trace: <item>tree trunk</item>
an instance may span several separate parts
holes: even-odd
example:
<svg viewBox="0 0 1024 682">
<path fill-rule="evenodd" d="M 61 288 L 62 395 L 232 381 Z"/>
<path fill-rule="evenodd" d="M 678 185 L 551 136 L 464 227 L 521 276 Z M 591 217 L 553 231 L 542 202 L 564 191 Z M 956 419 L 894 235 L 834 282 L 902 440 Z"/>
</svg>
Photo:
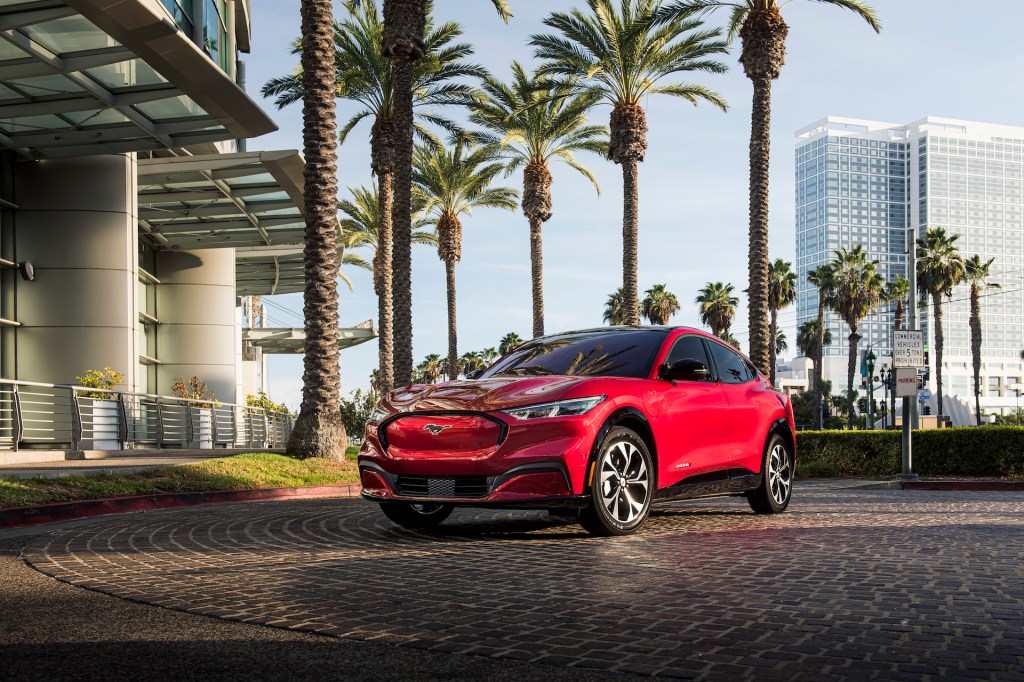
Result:
<svg viewBox="0 0 1024 682">
<path fill-rule="evenodd" d="M 625 325 L 639 325 L 638 274 L 638 167 L 637 161 L 626 161 L 622 165 L 624 197 L 623 230 L 623 314 Z"/>
<path fill-rule="evenodd" d="M 770 342 L 767 318 L 768 305 L 769 251 L 768 219 L 770 140 L 771 78 L 763 77 L 753 80 L 754 90 L 749 151 L 750 173 L 749 204 L 748 287 L 748 319 L 750 359 L 760 371 L 767 375 L 771 372 L 770 361 Z"/>
<path fill-rule="evenodd" d="M 823 430 L 824 426 L 823 407 L 823 366 L 825 329 L 824 325 L 825 319 L 825 294 L 819 291 L 819 296 L 817 316 L 817 357 L 814 368 L 814 406 L 816 430 Z"/>
<path fill-rule="evenodd" d="M 857 326 L 851 325 L 851 332 L 849 336 L 848 373 L 848 388 L 847 392 L 848 412 L 848 425 L 850 429 L 854 428 L 856 417 L 853 400 L 854 400 L 854 391 L 853 384 L 856 365 L 857 346 L 861 337 L 857 332 Z"/>
<path fill-rule="evenodd" d="M 774 386 L 776 381 L 777 347 L 777 326 L 778 310 L 771 307 L 770 314 L 770 323 L 769 338 L 770 336 L 769 351 L 770 383 Z"/>
<path fill-rule="evenodd" d="M 542 221 L 537 218 L 530 218 L 530 227 L 531 260 L 532 280 L 533 337 L 538 338 L 544 335 L 543 269 L 542 236 Z"/>
<path fill-rule="evenodd" d="M 458 368 L 457 337 L 456 296 L 455 271 L 455 261 L 451 260 L 445 260 L 446 282 L 448 326 L 448 373 L 450 379 L 456 379 L 459 373 Z"/>
<path fill-rule="evenodd" d="M 970 300 L 971 311 L 970 318 L 971 346 L 974 381 L 974 391 L 976 407 L 976 422 L 979 426 L 983 423 L 980 407 L 980 398 L 981 390 L 980 381 L 982 338 L 980 311 L 980 293 L 978 284 L 971 283 Z"/>
<path fill-rule="evenodd" d="M 413 340 L 411 262 L 411 210 L 413 127 L 412 62 L 407 55 L 397 55 L 392 59 L 395 84 L 396 160 L 394 190 L 393 231 L 394 235 L 393 254 L 394 374 L 395 385 L 403 387 L 412 383 L 413 367 Z"/>
<path fill-rule="evenodd" d="M 301 0 L 302 49 L 301 58 L 304 87 L 303 107 L 304 183 L 304 206 L 306 219 L 304 257 L 304 315 L 305 343 L 302 406 L 287 445 L 288 454 L 300 457 L 322 457 L 344 460 L 347 441 L 340 418 L 340 379 L 338 337 L 338 299 L 336 279 L 338 271 L 337 216 L 337 189 L 336 74 L 332 4 L 329 0 Z"/>
<path fill-rule="evenodd" d="M 392 227 L 393 193 L 393 172 L 378 172 L 379 186 L 377 264 L 379 271 L 378 314 L 380 389 L 382 395 L 386 395 L 394 386 L 393 357 L 393 319 L 392 298 L 393 294 Z"/>
<path fill-rule="evenodd" d="M 533 333 L 534 338 L 544 336 L 543 276 L 542 226 L 552 215 L 552 204 L 551 193 L 552 177 L 548 168 L 542 163 L 531 163 L 524 168 L 523 180 L 524 188 L 522 202 L 523 213 L 528 217 L 530 227 L 532 285 Z"/>
<path fill-rule="evenodd" d="M 944 338 L 942 326 L 942 312 L 941 293 L 933 293 L 935 336 L 935 368 L 936 384 L 937 416 L 941 417 L 943 413 L 942 378 L 942 362 L 944 342 Z"/>
</svg>

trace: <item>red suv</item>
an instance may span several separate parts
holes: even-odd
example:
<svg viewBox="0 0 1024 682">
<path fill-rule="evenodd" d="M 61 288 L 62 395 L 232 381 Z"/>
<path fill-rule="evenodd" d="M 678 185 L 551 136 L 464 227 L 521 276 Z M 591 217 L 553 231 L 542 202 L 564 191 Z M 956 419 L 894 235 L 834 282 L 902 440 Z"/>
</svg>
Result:
<svg viewBox="0 0 1024 682">
<path fill-rule="evenodd" d="M 441 523 L 456 506 L 545 509 L 564 514 L 577 514 L 581 524 L 594 534 L 621 535 L 633 532 L 645 521 L 652 503 L 690 498 L 724 495 L 744 496 L 757 514 L 781 513 L 789 504 L 795 465 L 795 432 L 791 401 L 768 383 L 747 358 L 715 337 L 692 328 L 620 327 L 579 331 L 538 338 L 520 346 L 474 377 L 432 385 L 415 385 L 396 390 L 380 403 L 368 424 L 358 460 L 364 498 L 378 502 L 389 519 L 406 527 L 423 528 Z"/>
</svg>

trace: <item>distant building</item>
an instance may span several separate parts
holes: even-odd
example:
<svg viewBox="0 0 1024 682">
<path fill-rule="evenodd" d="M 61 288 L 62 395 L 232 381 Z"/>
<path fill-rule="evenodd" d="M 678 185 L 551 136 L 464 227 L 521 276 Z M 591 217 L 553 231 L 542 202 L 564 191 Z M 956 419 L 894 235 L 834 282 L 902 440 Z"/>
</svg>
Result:
<svg viewBox="0 0 1024 682">
<path fill-rule="evenodd" d="M 835 248 L 862 245 L 887 281 L 907 274 L 908 230 L 920 236 L 929 227 L 941 226 L 961 236 L 958 244 L 965 258 L 977 254 L 984 259 L 995 256 L 992 282 L 1002 286 L 982 299 L 983 350 L 982 373 L 982 411 L 1000 413 L 1014 409 L 1024 373 L 1020 356 L 1024 339 L 1024 128 L 930 117 L 905 125 L 830 116 L 796 132 L 796 246 L 798 275 L 797 324 L 817 317 L 817 290 L 807 282 L 807 272 L 832 259 Z M 944 307 L 943 392 L 974 405 L 969 329 L 969 288 L 959 286 Z M 834 343 L 825 349 L 823 372 L 838 390 L 846 385 L 848 328 L 831 311 L 826 318 Z M 871 346 L 884 365 L 891 354 L 892 305 L 872 312 L 860 326 L 861 349 Z M 920 327 L 927 332 L 929 347 L 934 347 L 929 308 L 919 308 Z M 935 391 L 934 353 L 930 353 L 932 390 Z"/>
</svg>

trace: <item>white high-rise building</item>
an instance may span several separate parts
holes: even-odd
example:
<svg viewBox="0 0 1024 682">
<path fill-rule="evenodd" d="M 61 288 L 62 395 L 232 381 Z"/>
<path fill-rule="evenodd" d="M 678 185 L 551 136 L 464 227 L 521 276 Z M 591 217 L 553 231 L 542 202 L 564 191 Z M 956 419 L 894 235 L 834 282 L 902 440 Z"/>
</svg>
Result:
<svg viewBox="0 0 1024 682">
<path fill-rule="evenodd" d="M 906 275 L 909 230 L 919 236 L 929 227 L 945 227 L 949 233 L 961 235 L 957 243 L 964 258 L 979 254 L 984 260 L 994 257 L 991 282 L 1001 286 L 982 293 L 982 411 L 1001 414 L 1016 408 L 1023 376 L 1021 355 L 1024 339 L 1024 128 L 931 117 L 905 125 L 830 116 L 796 132 L 796 266 L 800 279 L 797 301 L 797 325 L 817 316 L 817 291 L 807 280 L 808 271 L 832 259 L 835 248 L 862 245 L 887 281 Z M 973 407 L 973 380 L 969 325 L 969 286 L 960 285 L 944 305 L 943 394 L 956 396 Z M 848 328 L 831 312 L 826 319 L 834 341 L 826 350 L 824 373 L 837 391 L 846 387 Z M 879 358 L 878 366 L 888 363 L 891 350 L 892 306 L 884 306 L 867 317 L 861 327 L 861 348 L 871 347 Z M 926 329 L 929 347 L 934 349 L 934 335 L 929 328 L 931 308 L 919 308 L 920 328 Z M 931 352 L 931 390 L 935 392 L 935 352 Z"/>
</svg>

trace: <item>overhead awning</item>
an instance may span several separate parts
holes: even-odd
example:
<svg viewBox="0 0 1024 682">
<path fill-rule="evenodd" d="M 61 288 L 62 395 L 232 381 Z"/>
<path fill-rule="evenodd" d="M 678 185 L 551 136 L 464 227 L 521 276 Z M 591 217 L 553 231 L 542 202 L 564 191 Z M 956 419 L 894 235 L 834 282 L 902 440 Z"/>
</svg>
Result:
<svg viewBox="0 0 1024 682">
<path fill-rule="evenodd" d="M 0 148 L 10 149 L 27 158 L 47 158 L 186 147 L 205 143 L 258 136 L 278 129 L 264 111 L 178 27 L 158 0 L 0 0 Z"/>
<path fill-rule="evenodd" d="M 305 337 L 304 329 L 282 328 L 252 328 L 243 330 L 243 343 L 248 345 L 261 347 L 265 354 L 300 354 L 304 353 Z M 355 327 L 339 329 L 338 342 L 340 350 L 344 350 L 377 338 L 378 334 L 376 329 L 372 325 L 372 321 L 369 320 Z"/>
<path fill-rule="evenodd" d="M 303 192 L 303 159 L 297 151 L 289 150 L 146 159 L 138 160 L 139 226 L 159 247 L 183 249 L 275 247 L 268 257 L 272 263 L 273 253 L 292 254 L 294 250 L 282 250 L 277 247 L 301 245 L 304 241 Z"/>
<path fill-rule="evenodd" d="M 281 247 L 274 246 L 260 247 L 246 247 L 236 250 L 236 292 L 241 296 L 299 293 L 304 290 L 304 270 L 303 247 L 298 245 Z"/>
</svg>

